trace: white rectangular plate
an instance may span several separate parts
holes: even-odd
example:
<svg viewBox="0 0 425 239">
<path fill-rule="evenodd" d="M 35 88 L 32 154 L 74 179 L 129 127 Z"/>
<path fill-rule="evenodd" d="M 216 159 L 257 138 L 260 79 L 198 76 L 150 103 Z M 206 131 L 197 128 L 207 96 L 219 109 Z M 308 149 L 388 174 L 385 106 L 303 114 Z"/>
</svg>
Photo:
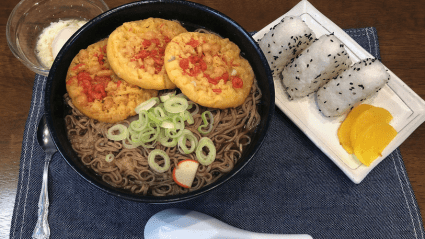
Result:
<svg viewBox="0 0 425 239">
<path fill-rule="evenodd" d="M 392 80 L 375 95 L 364 102 L 375 106 L 382 107 L 390 111 L 394 118 L 390 123 L 397 131 L 398 133 L 394 140 L 389 144 L 383 152 L 381 157 L 377 159 L 368 167 L 360 163 L 354 156 L 347 153 L 340 144 L 337 135 L 337 130 L 345 116 L 334 118 L 325 118 L 318 110 L 314 99 L 314 95 L 290 101 L 282 85 L 281 81 L 277 78 L 274 78 L 276 98 L 276 104 L 320 149 L 356 184 L 360 183 L 367 175 L 370 171 L 392 152 L 418 127 L 425 121 L 425 101 L 414 92 L 400 79 L 393 72 L 389 71 Z M 347 34 L 340 28 L 320 12 L 306 0 L 303 0 L 291 10 L 255 34 L 253 38 L 257 41 L 285 16 L 300 16 L 312 30 L 318 39 L 322 34 L 333 34 L 343 42 L 350 55 L 353 62 L 359 61 L 363 59 L 373 57 Z"/>
</svg>

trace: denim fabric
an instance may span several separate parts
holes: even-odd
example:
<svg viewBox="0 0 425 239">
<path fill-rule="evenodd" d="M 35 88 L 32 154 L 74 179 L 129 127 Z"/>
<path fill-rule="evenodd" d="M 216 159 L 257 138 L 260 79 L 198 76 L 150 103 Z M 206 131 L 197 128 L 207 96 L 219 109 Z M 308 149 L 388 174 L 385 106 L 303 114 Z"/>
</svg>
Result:
<svg viewBox="0 0 425 239">
<path fill-rule="evenodd" d="M 207 214 L 238 228 L 263 233 L 305 233 L 317 238 L 424 238 L 424 233 L 422 219 L 399 149 L 395 150 L 370 173 L 359 185 L 355 184 L 296 127 L 277 107 L 268 134 L 262 147 L 254 159 L 234 177 L 222 186 L 200 197 L 186 202 L 168 205 L 152 205 L 123 200 L 105 193 L 90 185 L 70 168 L 59 154 L 55 154 L 50 166 L 49 181 L 50 210 L 49 217 L 52 238 L 143 238 L 144 225 L 152 215 L 166 208 L 181 208 L 194 210 Z M 24 134 L 17 193 L 10 234 L 10 238 L 30 238 L 37 219 L 37 205 L 41 186 L 44 155 L 36 140 L 36 130 L 38 122 L 43 113 L 43 91 L 46 77 L 36 76 L 31 106 Z M 375 57 L 380 58 L 376 29 L 368 28 L 345 30 L 350 35 Z"/>
</svg>

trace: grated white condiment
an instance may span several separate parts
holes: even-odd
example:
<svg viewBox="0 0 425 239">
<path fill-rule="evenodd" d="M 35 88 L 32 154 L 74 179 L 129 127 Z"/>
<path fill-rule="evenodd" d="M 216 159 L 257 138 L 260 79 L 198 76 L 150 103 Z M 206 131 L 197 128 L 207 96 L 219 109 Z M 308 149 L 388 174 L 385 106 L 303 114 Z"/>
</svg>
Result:
<svg viewBox="0 0 425 239">
<path fill-rule="evenodd" d="M 66 42 L 80 27 L 84 25 L 88 21 L 78 20 L 73 19 L 71 20 L 60 20 L 57 22 L 52 22 L 49 26 L 44 29 L 40 35 L 36 45 L 36 53 L 40 62 L 46 67 L 50 68 L 57 54 L 62 47 Z"/>
</svg>

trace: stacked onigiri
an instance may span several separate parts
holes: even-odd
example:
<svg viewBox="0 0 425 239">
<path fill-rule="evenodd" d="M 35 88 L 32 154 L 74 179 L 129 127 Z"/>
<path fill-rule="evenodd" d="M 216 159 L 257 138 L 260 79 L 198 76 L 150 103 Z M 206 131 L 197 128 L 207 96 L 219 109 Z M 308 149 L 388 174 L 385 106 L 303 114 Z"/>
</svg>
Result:
<svg viewBox="0 0 425 239">
<path fill-rule="evenodd" d="M 283 84 L 291 100 L 292 99 L 298 97 L 304 97 L 318 90 L 323 85 L 349 67 L 352 63 L 346 50 L 343 43 L 333 35 L 323 35 L 293 59 L 289 64 L 285 66 L 282 72 L 282 76 Z"/>
<path fill-rule="evenodd" d="M 374 59 L 369 58 L 354 64 L 340 75 L 330 81 L 317 91 L 317 96 L 316 101 L 320 111 L 327 117 L 332 117 L 341 115 L 353 108 L 355 104 L 364 100 L 368 97 L 377 92 L 390 80 L 390 76 L 383 64 L 379 61 Z"/>
<path fill-rule="evenodd" d="M 390 76 L 382 63 L 374 59 L 366 59 L 353 65 L 343 43 L 332 34 L 323 36 L 316 40 L 314 33 L 299 16 L 289 16 L 284 18 L 268 32 L 258 42 L 268 61 L 274 77 L 282 76 L 282 82 L 290 98 L 303 97 L 317 91 L 316 102 L 323 115 L 330 117 L 342 115 L 352 108 L 357 104 L 381 89 L 389 81 Z"/>
<path fill-rule="evenodd" d="M 270 29 L 270 31 L 265 34 L 263 38 L 259 40 L 259 45 L 266 57 L 268 61 L 274 77 L 279 76 L 284 66 L 288 64 L 292 58 L 296 57 L 299 53 L 310 45 L 315 40 L 316 36 L 300 17 L 289 16 L 283 18 L 279 23 Z"/>
</svg>

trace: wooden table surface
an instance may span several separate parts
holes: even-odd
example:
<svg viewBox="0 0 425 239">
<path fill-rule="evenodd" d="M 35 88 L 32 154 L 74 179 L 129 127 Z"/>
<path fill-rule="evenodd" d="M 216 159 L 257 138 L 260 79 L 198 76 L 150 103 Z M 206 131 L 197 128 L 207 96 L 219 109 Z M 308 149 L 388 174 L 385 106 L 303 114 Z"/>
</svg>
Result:
<svg viewBox="0 0 425 239">
<path fill-rule="evenodd" d="M 341 0 L 337 1 L 321 0 L 309 0 L 315 7 L 342 29 L 368 27 L 373 26 L 377 29 L 380 47 L 382 62 L 398 76 L 420 96 L 425 100 L 425 49 L 424 45 L 425 33 L 425 1 L 419 0 L 378 0 L 374 1 L 366 0 Z M 24 128 L 29 110 L 35 73 L 26 68 L 21 62 L 14 57 L 7 44 L 5 30 L 7 20 L 9 15 L 19 0 L 8 0 L 0 4 L 0 105 L 0 208 L 0 238 L 7 238 L 9 234 L 10 222 L 12 216 L 18 178 L 19 164 Z M 197 0 L 194 1 L 208 6 L 225 14 L 237 22 L 248 31 L 258 31 L 274 20 L 284 14 L 299 2 L 298 0 L 230 0 Z M 425 162 L 422 158 L 425 154 L 425 125 L 421 125 L 401 146 L 401 153 L 422 215 L 425 215 Z M 111 8 L 130 2 L 125 0 L 105 0 L 106 4 Z"/>
</svg>

